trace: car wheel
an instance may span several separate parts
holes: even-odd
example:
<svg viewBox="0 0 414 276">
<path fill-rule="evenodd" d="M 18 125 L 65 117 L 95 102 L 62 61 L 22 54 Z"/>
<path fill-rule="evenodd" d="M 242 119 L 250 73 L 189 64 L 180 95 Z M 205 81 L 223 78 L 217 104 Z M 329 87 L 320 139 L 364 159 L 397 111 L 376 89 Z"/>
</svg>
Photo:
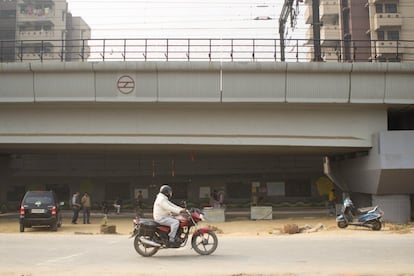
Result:
<svg viewBox="0 0 414 276">
<path fill-rule="evenodd" d="M 24 232 L 25 228 L 23 224 L 24 223 L 20 223 L 20 232 Z"/>
<path fill-rule="evenodd" d="M 63 217 L 59 216 L 59 220 L 57 224 L 57 227 L 61 227 L 62 225 L 62 218 Z"/>
<path fill-rule="evenodd" d="M 58 225 L 58 223 L 56 222 L 54 223 L 50 226 L 52 232 L 53 230 L 54 232 L 57 231 Z"/>
</svg>

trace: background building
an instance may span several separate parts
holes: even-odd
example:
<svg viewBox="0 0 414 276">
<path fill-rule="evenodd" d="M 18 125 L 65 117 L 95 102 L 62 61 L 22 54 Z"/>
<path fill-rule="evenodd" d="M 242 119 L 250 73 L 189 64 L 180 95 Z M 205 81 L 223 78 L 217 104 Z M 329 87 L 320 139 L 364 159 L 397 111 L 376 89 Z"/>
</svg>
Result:
<svg viewBox="0 0 414 276">
<path fill-rule="evenodd" d="M 370 0 L 366 1 L 354 0 L 347 0 L 335 1 L 321 0 L 319 9 L 320 17 L 321 30 L 320 34 L 321 38 L 322 58 L 326 61 L 335 61 L 339 60 L 348 61 L 398 61 L 410 62 L 414 61 L 414 44 L 408 40 L 414 40 L 414 7 L 411 0 Z M 312 1 L 308 0 L 304 2 L 308 5 L 305 15 L 306 22 L 312 29 Z M 311 44 L 313 41 L 313 32 L 311 28 L 307 33 L 307 37 Z"/>
<path fill-rule="evenodd" d="M 76 55 L 71 54 L 74 47 L 79 47 L 83 45 L 82 41 L 73 42 L 67 40 L 74 39 L 89 39 L 91 34 L 90 28 L 80 17 L 73 17 L 69 11 L 66 1 L 62 0 L 1 0 L 0 5 L 0 21 L 1 23 L 0 38 L 3 42 L 1 56 L 3 61 L 26 60 L 24 61 L 37 60 L 64 60 L 68 61 L 81 60 L 82 56 L 78 54 Z"/>
<path fill-rule="evenodd" d="M 15 30 L 16 28 L 16 0 L 0 0 L 0 38 L 1 44 L 0 61 L 3 62 L 13 61 L 15 58 L 15 51 L 14 42 L 16 34 Z"/>
<path fill-rule="evenodd" d="M 89 57 L 90 53 L 90 49 L 88 45 L 88 41 L 91 37 L 91 30 L 87 23 L 80 17 L 74 17 L 69 13 L 66 27 L 67 31 L 66 50 L 66 60 L 68 61 L 85 60 Z"/>
</svg>

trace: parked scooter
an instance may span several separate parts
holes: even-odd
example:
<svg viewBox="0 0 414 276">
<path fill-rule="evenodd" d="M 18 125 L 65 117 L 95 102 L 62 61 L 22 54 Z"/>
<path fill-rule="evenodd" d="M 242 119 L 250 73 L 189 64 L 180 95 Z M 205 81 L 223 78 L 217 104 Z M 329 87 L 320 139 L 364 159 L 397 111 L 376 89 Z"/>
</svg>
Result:
<svg viewBox="0 0 414 276">
<path fill-rule="evenodd" d="M 349 197 L 346 197 L 344 200 L 342 209 L 341 214 L 337 216 L 336 220 L 339 228 L 345 228 L 349 225 L 360 226 L 370 228 L 376 231 L 381 230 L 383 221 L 382 217 L 383 217 L 384 213 L 378 206 L 356 209 L 353 203 Z M 356 218 L 354 216 L 360 216 Z"/>
</svg>

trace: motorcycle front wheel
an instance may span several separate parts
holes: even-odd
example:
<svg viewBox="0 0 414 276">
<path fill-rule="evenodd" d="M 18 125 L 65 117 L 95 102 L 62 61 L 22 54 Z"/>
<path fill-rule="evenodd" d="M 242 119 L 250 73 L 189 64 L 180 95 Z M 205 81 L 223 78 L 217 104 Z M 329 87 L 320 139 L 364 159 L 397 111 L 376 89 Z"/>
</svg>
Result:
<svg viewBox="0 0 414 276">
<path fill-rule="evenodd" d="M 209 255 L 213 253 L 216 249 L 218 245 L 218 240 L 216 235 L 214 232 L 210 231 L 210 232 L 201 233 L 201 232 L 194 234 L 191 241 L 192 247 L 198 254 L 203 255 Z"/>
<path fill-rule="evenodd" d="M 159 247 L 151 247 L 142 243 L 140 239 L 140 236 L 136 236 L 134 240 L 134 247 L 137 253 L 144 257 L 150 257 L 157 253 Z"/>
</svg>

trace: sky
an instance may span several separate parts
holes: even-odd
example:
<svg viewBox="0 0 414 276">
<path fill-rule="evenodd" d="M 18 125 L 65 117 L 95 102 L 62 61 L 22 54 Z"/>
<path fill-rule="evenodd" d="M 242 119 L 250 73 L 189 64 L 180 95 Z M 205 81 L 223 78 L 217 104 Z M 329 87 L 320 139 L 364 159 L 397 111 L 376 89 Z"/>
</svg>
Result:
<svg viewBox="0 0 414 276">
<path fill-rule="evenodd" d="M 278 27 L 278 20 L 284 0 L 178 0 L 67 0 L 69 9 L 73 16 L 81 16 L 92 29 L 92 38 L 213 38 L 279 38 Z M 299 34 L 304 32 L 304 27 L 297 27 L 294 33 L 289 27 L 287 38 L 299 38 Z M 302 3 L 298 26 L 303 19 L 304 7 Z"/>
</svg>

